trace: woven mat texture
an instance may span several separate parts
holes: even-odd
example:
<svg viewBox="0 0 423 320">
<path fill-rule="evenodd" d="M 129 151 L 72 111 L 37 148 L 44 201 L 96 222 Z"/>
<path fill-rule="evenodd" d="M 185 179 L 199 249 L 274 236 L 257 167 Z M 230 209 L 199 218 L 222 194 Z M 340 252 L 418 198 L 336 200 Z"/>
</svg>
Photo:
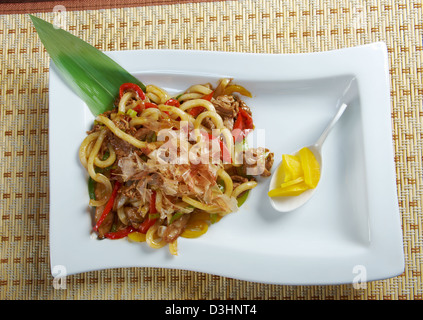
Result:
<svg viewBox="0 0 423 320">
<path fill-rule="evenodd" d="M 405 270 L 402 275 L 390 279 L 368 282 L 365 288 L 356 289 L 351 285 L 307 286 L 286 286 L 255 283 L 196 272 L 155 268 L 131 268 L 97 271 L 66 277 L 66 289 L 54 288 L 49 263 L 49 222 L 48 95 L 49 58 L 26 14 L 0 14 L 1 104 L 0 121 L 0 298 L 4 300 L 19 299 L 253 299 L 292 299 L 421 300 L 423 296 L 422 279 L 422 156 L 423 44 L 423 15 L 422 2 L 417 0 L 388 1 L 382 0 L 357 1 L 353 0 L 273 1 L 248 0 L 175 4 L 66 12 L 65 29 L 103 50 L 156 49 L 191 49 L 267 53 L 293 53 L 316 52 L 384 41 L 388 45 L 390 64 L 393 138 L 400 210 L 404 240 Z M 57 16 L 57 12 L 33 12 L 42 18 L 52 22 Z"/>
</svg>

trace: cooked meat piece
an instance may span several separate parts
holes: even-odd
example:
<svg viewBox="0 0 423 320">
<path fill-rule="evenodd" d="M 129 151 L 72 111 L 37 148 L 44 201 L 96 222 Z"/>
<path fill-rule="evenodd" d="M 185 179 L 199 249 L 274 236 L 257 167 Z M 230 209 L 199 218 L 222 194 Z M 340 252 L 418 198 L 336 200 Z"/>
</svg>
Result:
<svg viewBox="0 0 423 320">
<path fill-rule="evenodd" d="M 135 132 L 134 137 L 140 140 L 146 140 L 146 137 L 153 132 L 155 132 L 150 129 L 144 127 L 139 129 Z"/>
<path fill-rule="evenodd" d="M 212 130 L 213 129 L 215 129 L 215 125 L 214 125 L 213 121 L 208 118 L 205 118 L 202 122 L 202 123 L 204 126 L 205 127 Z"/>
<path fill-rule="evenodd" d="M 231 131 L 233 130 L 234 120 L 234 118 L 223 118 L 223 123 L 225 127 Z"/>
<path fill-rule="evenodd" d="M 179 218 L 177 219 L 165 229 L 163 236 L 164 241 L 168 242 L 169 243 L 174 241 L 183 231 L 190 217 L 190 214 L 184 214 Z"/>
<path fill-rule="evenodd" d="M 274 155 L 275 154 L 267 152 L 270 150 L 266 149 L 267 155 L 265 159 L 265 163 L 263 171 L 260 175 L 263 177 L 267 177 L 271 175 L 271 173 L 270 171 L 274 161 Z"/>
<path fill-rule="evenodd" d="M 140 211 L 133 207 L 124 207 L 124 211 L 126 216 L 127 216 L 129 222 L 135 229 L 139 229 L 143 219 L 142 215 Z"/>
<path fill-rule="evenodd" d="M 245 102 L 241 100 L 238 100 L 239 106 L 239 108 L 241 108 L 245 110 L 249 115 L 252 115 L 252 113 L 250 109 L 246 103 L 245 105 Z"/>
<path fill-rule="evenodd" d="M 112 120 L 115 125 L 121 130 L 125 132 L 130 128 L 128 118 L 124 116 L 119 116 Z"/>
<path fill-rule="evenodd" d="M 88 135 L 95 132 L 100 130 L 103 126 L 98 124 L 95 124 L 91 130 L 87 131 L 87 135 Z"/>
<path fill-rule="evenodd" d="M 274 155 L 273 153 L 269 153 L 265 160 L 265 168 L 269 174 L 270 176 L 270 171 L 273 165 L 274 161 Z"/>
<path fill-rule="evenodd" d="M 122 186 L 122 188 L 120 190 L 121 193 L 125 196 L 130 199 L 141 199 L 141 196 L 138 190 L 137 189 L 137 182 L 133 183 L 128 186 Z"/>
<path fill-rule="evenodd" d="M 211 101 L 215 107 L 217 113 L 223 118 L 233 118 L 236 116 L 237 112 L 236 108 L 238 103 L 239 102 L 235 101 L 234 97 L 230 95 L 223 95 L 217 97 Z"/>
<path fill-rule="evenodd" d="M 112 146 L 118 158 L 121 157 L 126 156 L 130 153 L 135 149 L 135 147 L 129 143 L 121 139 L 112 133 L 113 132 L 108 131 L 107 136 L 107 138 L 109 142 Z"/>
<path fill-rule="evenodd" d="M 241 184 L 249 181 L 249 179 L 245 177 L 238 175 L 233 175 L 235 176 L 231 176 L 231 178 L 233 182 L 233 187 L 234 189 Z"/>
<path fill-rule="evenodd" d="M 231 178 L 234 183 L 238 182 L 239 183 L 244 183 L 248 181 L 249 181 L 248 178 L 238 175 L 233 175 L 235 176 L 231 176 Z"/>
<path fill-rule="evenodd" d="M 265 168 L 261 174 L 262 177 L 269 177 L 271 174 L 269 170 L 266 169 Z"/>
<path fill-rule="evenodd" d="M 238 169 L 243 175 L 247 175 L 267 177 L 271 175 L 270 171 L 274 161 L 274 154 L 270 153 L 268 149 L 259 148 L 255 148 L 244 151 L 243 156 L 243 162 L 242 166 L 238 167 Z"/>
<path fill-rule="evenodd" d="M 114 215 L 110 213 L 109 213 L 101 224 L 98 229 L 98 238 L 102 239 L 104 238 L 106 233 L 107 233 L 111 230 L 114 220 Z M 100 218 L 104 210 L 105 206 L 98 206 L 100 207 L 96 207 L 95 214 L 95 221 L 97 222 Z"/>
</svg>

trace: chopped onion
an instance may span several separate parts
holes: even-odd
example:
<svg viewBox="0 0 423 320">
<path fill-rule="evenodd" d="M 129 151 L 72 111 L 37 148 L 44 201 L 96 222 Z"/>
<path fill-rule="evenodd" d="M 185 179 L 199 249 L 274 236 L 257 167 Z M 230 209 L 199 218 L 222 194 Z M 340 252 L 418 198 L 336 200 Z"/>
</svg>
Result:
<svg viewBox="0 0 423 320">
<path fill-rule="evenodd" d="M 159 237 L 163 237 L 164 234 L 164 230 L 165 231 L 167 227 L 162 225 L 160 226 L 159 227 L 157 233 L 157 234 Z"/>
<path fill-rule="evenodd" d="M 125 203 L 126 203 L 128 199 L 125 195 L 121 194 L 120 194 L 115 201 L 115 210 L 122 208 Z"/>
<path fill-rule="evenodd" d="M 232 80 L 231 78 L 225 78 L 221 80 L 218 85 L 213 96 L 216 97 L 217 97 L 223 94 L 223 92 L 226 87 Z"/>
<path fill-rule="evenodd" d="M 117 209 L 117 214 L 120 220 L 123 224 L 128 225 L 129 223 L 129 222 L 126 215 L 124 211 L 124 207 L 123 206 Z"/>
</svg>

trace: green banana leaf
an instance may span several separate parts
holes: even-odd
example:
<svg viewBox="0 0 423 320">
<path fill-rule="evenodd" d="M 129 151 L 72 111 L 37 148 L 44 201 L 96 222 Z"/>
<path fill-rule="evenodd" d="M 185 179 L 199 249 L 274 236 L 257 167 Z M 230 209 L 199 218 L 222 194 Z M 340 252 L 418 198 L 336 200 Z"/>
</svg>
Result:
<svg viewBox="0 0 423 320">
<path fill-rule="evenodd" d="M 35 16 L 29 15 L 40 38 L 50 57 L 62 77 L 65 81 L 73 90 L 87 105 L 92 113 L 96 116 L 113 108 L 114 103 L 119 94 L 119 88 L 121 84 L 130 82 L 139 85 L 144 92 L 145 90 L 145 85 L 129 73 L 113 60 L 102 52 L 79 38 L 62 29 L 58 28 L 47 22 Z"/>
</svg>

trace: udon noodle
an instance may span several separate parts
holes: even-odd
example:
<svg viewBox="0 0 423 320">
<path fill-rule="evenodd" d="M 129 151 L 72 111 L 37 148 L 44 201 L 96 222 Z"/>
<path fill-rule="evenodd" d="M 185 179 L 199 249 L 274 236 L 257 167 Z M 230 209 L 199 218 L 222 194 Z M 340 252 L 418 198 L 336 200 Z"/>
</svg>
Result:
<svg viewBox="0 0 423 320">
<path fill-rule="evenodd" d="M 257 187 L 257 176 L 269 176 L 274 154 L 263 148 L 246 148 L 245 138 L 254 128 L 251 110 L 240 97 L 252 95 L 243 87 L 232 83 L 232 79 L 221 79 L 215 88 L 210 84 L 195 84 L 177 96 L 172 96 L 160 87 L 153 85 L 146 86 L 145 92 L 135 84 L 122 84 L 120 94 L 113 109 L 96 117 L 93 126 L 80 146 L 79 157 L 89 176 L 89 205 L 95 207 L 94 230 L 99 238 L 117 239 L 126 238 L 147 243 L 152 248 L 161 248 L 167 245 L 172 254 L 177 255 L 177 241 L 178 237 L 195 238 L 207 232 L 208 228 L 226 215 L 237 211 L 251 189 Z"/>
</svg>

